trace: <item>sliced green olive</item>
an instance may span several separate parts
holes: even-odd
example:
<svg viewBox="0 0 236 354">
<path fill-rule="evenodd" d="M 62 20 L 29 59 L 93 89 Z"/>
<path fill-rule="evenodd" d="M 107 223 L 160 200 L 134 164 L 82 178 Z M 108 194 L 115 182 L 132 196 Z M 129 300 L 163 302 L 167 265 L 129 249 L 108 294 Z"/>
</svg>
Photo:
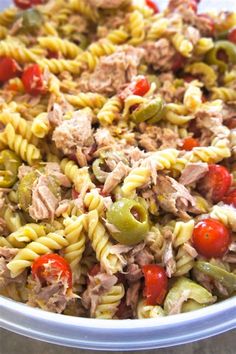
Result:
<svg viewBox="0 0 236 354">
<path fill-rule="evenodd" d="M 201 272 L 218 281 L 219 282 L 228 289 L 230 293 L 233 293 L 236 289 L 236 274 L 229 272 L 224 269 L 217 266 L 210 264 L 212 263 L 201 261 L 197 261 L 195 264 L 194 268 Z"/>
<path fill-rule="evenodd" d="M 171 313 L 171 310 L 176 306 L 177 306 L 179 300 L 183 295 L 185 292 L 186 300 L 187 302 L 189 299 L 193 300 L 198 303 L 198 304 L 203 305 L 209 304 L 215 301 L 215 299 L 212 294 L 203 287 L 200 285 L 189 279 L 185 277 L 181 277 L 175 282 L 173 286 L 168 293 L 165 300 L 164 305 L 164 309 L 167 313 Z M 181 311 L 182 313 L 182 309 L 181 307 Z"/>
<path fill-rule="evenodd" d="M 148 213 L 146 209 L 138 201 L 123 198 L 112 205 L 110 209 L 107 213 L 107 219 L 110 224 L 113 224 L 116 230 L 112 231 L 112 237 L 118 242 L 122 244 L 129 245 L 133 245 L 137 244 L 143 240 L 146 234 L 149 230 Z"/>
<path fill-rule="evenodd" d="M 226 40 L 221 40 L 216 42 L 214 48 L 213 48 L 207 53 L 205 58 L 208 64 L 218 66 L 219 70 L 222 72 L 226 71 L 228 67 L 228 63 L 225 62 L 223 58 L 221 60 L 220 55 L 222 52 L 224 57 L 226 55 L 228 62 L 232 64 L 236 64 L 236 45 Z"/>
<path fill-rule="evenodd" d="M 108 175 L 108 172 L 104 171 L 102 168 L 104 164 L 105 163 L 103 159 L 99 158 L 93 162 L 92 167 L 93 172 L 96 178 L 99 182 L 103 183 L 105 182 Z"/>
<path fill-rule="evenodd" d="M 18 18 L 17 16 L 18 20 L 20 17 L 22 20 L 22 29 L 23 31 L 32 32 L 39 30 L 43 23 L 43 18 L 40 12 L 36 9 L 31 8 L 33 9 L 28 9 L 19 13 Z"/>
<path fill-rule="evenodd" d="M 158 97 L 146 103 L 139 105 L 137 109 L 133 111 L 132 115 L 131 116 L 132 118 L 135 122 L 137 124 L 145 121 L 149 123 L 153 123 L 158 121 L 162 118 L 161 114 L 163 107 L 163 100 L 159 97 Z"/>
<path fill-rule="evenodd" d="M 21 159 L 17 156 L 17 154 L 10 150 L 3 150 L 0 154 L 0 187 L 3 188 L 9 188 L 13 186 L 17 180 L 18 169 L 22 163 Z"/>
</svg>

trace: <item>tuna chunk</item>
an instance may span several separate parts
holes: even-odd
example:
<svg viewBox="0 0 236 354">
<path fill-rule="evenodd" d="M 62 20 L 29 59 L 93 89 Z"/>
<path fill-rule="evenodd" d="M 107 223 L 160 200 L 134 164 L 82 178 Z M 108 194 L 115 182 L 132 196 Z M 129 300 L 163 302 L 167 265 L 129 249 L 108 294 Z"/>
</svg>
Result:
<svg viewBox="0 0 236 354">
<path fill-rule="evenodd" d="M 155 70 L 167 71 L 170 70 L 173 64 L 173 59 L 176 53 L 176 51 L 168 39 L 164 38 L 162 38 L 155 42 L 146 42 L 142 47 L 144 48 L 145 52 L 145 60 L 148 64 L 152 65 Z"/>
<path fill-rule="evenodd" d="M 59 198 L 57 198 L 51 190 L 50 187 L 50 178 L 52 177 L 42 175 L 36 181 L 33 186 L 32 195 L 32 204 L 29 208 L 29 213 L 32 218 L 36 220 L 51 219 L 51 220 L 54 218 L 55 212 L 59 204 Z"/>
<path fill-rule="evenodd" d="M 180 183 L 184 185 L 188 185 L 192 183 L 196 182 L 201 178 L 208 172 L 208 164 L 199 162 L 200 163 L 191 163 L 187 164 L 187 167 L 185 167 L 179 180 Z"/>
<path fill-rule="evenodd" d="M 64 154 L 68 155 L 76 152 L 77 146 L 83 147 L 87 147 L 92 145 L 93 141 L 92 132 L 92 117 L 93 119 L 92 111 L 87 108 L 82 110 L 75 112 L 73 117 L 69 120 L 65 120 L 54 130 L 52 139 L 54 140 L 57 148 L 62 150 Z"/>
<path fill-rule="evenodd" d="M 108 174 L 108 176 L 105 182 L 103 189 L 103 193 L 107 194 L 111 192 L 128 174 L 130 170 L 130 168 L 122 162 L 119 162 L 112 172 Z"/>
<path fill-rule="evenodd" d="M 45 165 L 46 174 L 50 175 L 48 176 L 53 176 L 61 186 L 69 188 L 71 186 L 71 182 L 70 181 L 61 171 L 60 166 L 58 163 L 54 162 L 50 162 Z"/>
<path fill-rule="evenodd" d="M 0 290 L 5 288 L 8 285 L 13 283 L 20 286 L 25 284 L 27 275 L 27 272 L 25 271 L 18 276 L 14 278 L 11 278 L 10 271 L 7 267 L 7 264 L 15 257 L 18 252 L 18 249 L 14 248 L 12 248 L 0 247 Z"/>
<path fill-rule="evenodd" d="M 125 0 L 89 0 L 87 1 L 91 4 L 90 5 L 96 8 L 110 9 L 114 9 L 119 7 L 128 2 Z"/>
<path fill-rule="evenodd" d="M 184 219 L 188 219 L 188 215 L 186 212 L 189 208 L 192 211 L 196 204 L 194 199 L 186 188 L 175 180 L 169 176 L 159 175 L 157 178 L 156 184 L 153 188 L 157 196 L 157 201 L 158 199 L 159 204 L 165 211 L 170 212 Z"/>
<path fill-rule="evenodd" d="M 152 125 L 148 125 L 145 123 L 141 123 L 139 127 L 139 128 L 141 132 L 142 133 L 138 139 L 139 139 L 139 145 L 145 149 L 147 151 L 155 151 L 159 149 L 163 149 L 171 147 L 173 148 L 177 146 L 178 138 L 178 134 L 172 130 L 167 128 L 161 128 L 157 126 Z"/>
<path fill-rule="evenodd" d="M 143 49 L 130 46 L 127 45 L 119 49 L 111 55 L 102 57 L 93 74 L 88 76 L 86 72 L 84 77 L 82 74 L 80 85 L 80 89 L 85 92 L 88 91 L 111 95 L 116 93 L 126 84 L 130 82 L 136 75 L 137 77 L 138 70 L 137 70 L 144 53 Z"/>
</svg>

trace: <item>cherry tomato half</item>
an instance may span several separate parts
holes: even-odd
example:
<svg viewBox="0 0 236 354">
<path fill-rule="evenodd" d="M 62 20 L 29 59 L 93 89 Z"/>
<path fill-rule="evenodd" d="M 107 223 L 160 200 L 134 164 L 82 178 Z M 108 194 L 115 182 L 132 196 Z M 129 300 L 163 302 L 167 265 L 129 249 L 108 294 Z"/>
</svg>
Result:
<svg viewBox="0 0 236 354">
<path fill-rule="evenodd" d="M 12 78 L 16 77 L 20 72 L 20 68 L 19 66 L 15 60 L 9 57 L 1 57 L 0 60 L 0 80 L 1 82 L 5 82 Z"/>
<path fill-rule="evenodd" d="M 230 173 L 227 168 L 224 167 L 220 165 L 216 165 L 212 164 L 213 165 L 209 165 L 209 169 L 205 176 L 201 179 L 199 183 L 198 188 L 201 193 L 209 198 L 214 202 L 219 202 L 217 201 L 223 200 L 222 199 L 228 191 L 231 185 L 232 181 L 232 179 Z"/>
<path fill-rule="evenodd" d="M 199 145 L 199 141 L 197 139 L 190 137 L 189 138 L 185 138 L 183 141 L 183 143 L 181 147 L 182 150 L 191 151 L 194 147 L 198 147 Z"/>
<path fill-rule="evenodd" d="M 231 191 L 224 196 L 226 197 L 223 197 L 222 201 L 226 204 L 234 206 L 236 209 L 236 189 L 235 189 Z"/>
<path fill-rule="evenodd" d="M 148 92 L 150 88 L 150 84 L 146 77 L 144 76 L 138 76 L 135 80 L 128 85 L 119 95 L 120 99 L 125 100 L 128 96 L 133 94 L 139 96 L 143 96 Z"/>
<path fill-rule="evenodd" d="M 41 256 L 33 263 L 32 268 L 32 274 L 34 277 L 38 277 L 41 282 L 51 283 L 51 282 L 59 279 L 68 282 L 68 285 L 71 289 L 72 285 L 72 274 L 70 266 L 66 260 L 62 257 L 57 254 L 47 254 Z"/>
<path fill-rule="evenodd" d="M 45 92 L 45 89 L 43 79 L 43 74 L 38 64 L 33 64 L 25 69 L 22 76 L 22 80 L 26 92 L 32 95 L 36 95 L 41 94 Z"/>
<path fill-rule="evenodd" d="M 228 34 L 228 40 L 233 43 L 236 44 L 236 27 L 235 27 L 231 29 Z"/>
<path fill-rule="evenodd" d="M 224 224 L 217 220 L 209 218 L 199 222 L 194 228 L 193 233 L 192 239 L 193 245 L 196 249 L 199 254 L 209 259 L 213 257 L 215 258 L 219 258 L 223 257 L 226 252 L 227 251 L 231 241 L 229 230 L 224 226 Z"/>
<path fill-rule="evenodd" d="M 168 282 L 167 276 L 164 268 L 155 264 L 151 264 L 149 265 L 145 265 L 141 268 L 144 274 L 145 280 L 145 285 L 144 292 L 143 294 L 146 299 L 147 306 L 148 305 L 161 305 L 163 302 L 165 298 L 167 292 Z"/>
<path fill-rule="evenodd" d="M 160 11 L 156 3 L 152 0 L 146 0 L 146 5 L 152 9 L 153 9 L 154 13 L 159 13 Z"/>
<path fill-rule="evenodd" d="M 13 0 L 15 5 L 19 8 L 24 10 L 29 8 L 35 5 L 38 5 L 46 3 L 46 1 L 44 0 Z"/>
</svg>

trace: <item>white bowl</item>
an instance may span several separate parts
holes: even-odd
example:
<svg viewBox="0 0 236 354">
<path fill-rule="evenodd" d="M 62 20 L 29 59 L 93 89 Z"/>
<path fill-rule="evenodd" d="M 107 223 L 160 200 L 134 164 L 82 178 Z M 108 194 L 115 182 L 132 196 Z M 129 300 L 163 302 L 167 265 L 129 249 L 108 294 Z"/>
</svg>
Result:
<svg viewBox="0 0 236 354">
<path fill-rule="evenodd" d="M 189 313 L 155 319 L 137 320 L 102 320 L 82 318 L 55 314 L 32 308 L 4 297 L 0 296 L 0 326 L 11 331 L 36 339 L 61 345 L 87 349 L 121 351 L 150 349 L 173 346 L 191 342 L 219 334 L 226 331 L 236 328 L 236 297 L 229 299 L 217 304 Z M 236 12 L 235 4 L 235 0 L 225 0 L 223 5 L 221 0 L 203 0 L 200 8 L 225 9 L 234 9 Z M 11 3 L 7 0 L 0 0 L 0 9 L 2 9 Z M 165 5 L 166 1 L 158 1 Z"/>
</svg>

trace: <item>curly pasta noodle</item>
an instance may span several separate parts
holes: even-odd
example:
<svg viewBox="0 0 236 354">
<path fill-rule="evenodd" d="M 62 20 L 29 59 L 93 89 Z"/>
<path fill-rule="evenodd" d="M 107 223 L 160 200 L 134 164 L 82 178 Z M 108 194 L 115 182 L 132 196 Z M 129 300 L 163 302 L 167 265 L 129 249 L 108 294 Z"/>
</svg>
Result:
<svg viewBox="0 0 236 354">
<path fill-rule="evenodd" d="M 85 0 L 70 0 L 69 4 L 72 10 L 76 11 L 95 22 L 98 18 L 99 16 L 96 10 L 91 7 Z"/>
<path fill-rule="evenodd" d="M 154 166 L 156 170 L 170 169 L 176 162 L 177 157 L 179 153 L 176 149 L 167 149 L 153 153 L 150 157 L 143 161 L 142 166 L 132 169 L 128 176 L 125 179 L 121 190 L 123 195 L 127 197 L 131 195 L 136 189 L 146 184 L 149 180 L 151 176 L 151 166 Z"/>
<path fill-rule="evenodd" d="M 13 126 L 14 130 L 22 136 L 22 138 L 26 139 L 28 142 L 33 144 L 34 145 L 38 145 L 38 140 L 33 134 L 31 130 L 31 122 L 27 122 L 24 118 L 21 117 L 19 113 L 13 113 L 5 111 L 3 111 L 0 115 L 0 122 L 6 125 L 9 123 Z"/>
<path fill-rule="evenodd" d="M 99 57 L 98 57 L 94 55 L 88 51 L 85 51 L 85 52 L 81 54 L 76 58 L 76 62 L 85 69 L 87 69 L 90 71 L 94 71 L 96 67 L 99 62 Z"/>
<path fill-rule="evenodd" d="M 45 236 L 45 230 L 43 226 L 41 225 L 35 224 L 31 223 L 33 224 L 27 224 L 21 227 L 16 231 L 10 234 L 7 238 L 8 241 L 15 247 L 20 248 L 24 248 L 27 243 L 37 240 L 40 236 Z"/>
<path fill-rule="evenodd" d="M 93 56 L 98 58 L 105 55 L 109 55 L 113 54 L 116 50 L 116 46 L 108 40 L 106 39 L 101 39 L 100 41 L 92 43 L 88 48 L 88 50 Z"/>
<path fill-rule="evenodd" d="M 121 284 L 116 284 L 118 285 L 113 285 L 111 289 L 100 297 L 99 299 L 99 303 L 96 308 L 95 313 L 95 318 L 104 319 L 112 319 L 114 316 L 117 310 L 122 298 L 123 298 L 125 293 L 124 286 Z"/>
<path fill-rule="evenodd" d="M 165 316 L 165 313 L 161 306 L 155 305 L 157 306 L 146 305 L 144 300 L 143 299 L 139 301 L 137 308 L 137 316 L 139 319 L 156 318 Z"/>
<path fill-rule="evenodd" d="M 4 296 L 6 296 L 16 301 L 25 302 L 26 302 L 28 298 L 27 289 L 24 284 L 9 283 L 4 289 L 0 290 L 0 294 Z"/>
<path fill-rule="evenodd" d="M 12 24 L 15 19 L 17 13 L 17 9 L 13 7 L 11 7 L 6 9 L 0 13 L 0 25 L 4 26 L 8 26 Z"/>
<path fill-rule="evenodd" d="M 41 138 L 43 138 L 48 134 L 50 129 L 50 125 L 48 117 L 48 113 L 44 112 L 35 117 L 32 123 L 31 130 L 31 131 L 35 137 L 43 139 Z"/>
<path fill-rule="evenodd" d="M 64 249 L 63 253 L 65 258 L 73 269 L 77 266 L 81 259 L 84 251 L 85 249 L 85 243 L 86 239 L 83 230 L 85 215 L 81 215 L 78 217 L 75 216 L 70 218 L 66 218 L 64 221 L 65 231 L 64 229 L 65 236 L 68 242 L 68 246 Z"/>
<path fill-rule="evenodd" d="M 92 188 L 93 184 L 90 178 L 87 167 L 83 168 L 79 168 L 75 162 L 65 158 L 61 161 L 61 165 L 60 165 L 62 170 L 65 174 L 73 183 L 77 192 L 80 193 L 83 189 L 84 186 L 86 186 L 86 190 Z"/>
<path fill-rule="evenodd" d="M 227 227 L 231 228 L 233 232 L 236 232 L 236 208 L 226 205 L 215 205 L 210 213 L 210 217 L 211 217 L 220 221 Z"/>
<path fill-rule="evenodd" d="M 89 107 L 93 109 L 98 108 L 102 108 L 104 105 L 106 101 L 106 98 L 103 96 L 99 94 L 90 92 L 86 93 L 82 93 L 82 92 L 77 95 L 70 95 L 66 94 L 65 97 L 69 103 L 76 107 L 77 108 L 82 108 Z"/>
<path fill-rule="evenodd" d="M 101 125 L 105 126 L 108 125 L 112 124 L 112 122 L 118 118 L 120 113 L 122 109 L 122 102 L 118 96 L 114 96 L 106 102 L 100 111 L 98 112 L 97 117 Z"/>
<path fill-rule="evenodd" d="M 0 236 L 0 247 L 14 248 L 13 247 L 13 245 L 8 241 L 6 237 Z"/>
<path fill-rule="evenodd" d="M 16 231 L 23 226 L 23 222 L 24 220 L 18 212 L 14 211 L 9 207 L 7 207 L 3 212 L 3 219 L 5 220 L 6 224 L 7 227 L 10 232 L 14 232 Z"/>
<path fill-rule="evenodd" d="M 106 39 L 112 43 L 117 45 L 125 43 L 128 39 L 129 38 L 129 34 L 122 28 L 111 31 L 107 36 Z"/>
<path fill-rule="evenodd" d="M 91 241 L 91 244 L 96 254 L 97 259 L 100 261 L 102 268 L 106 270 L 109 274 L 113 274 L 122 270 L 123 266 L 125 262 L 122 256 L 119 257 L 111 252 L 112 243 L 110 242 L 109 237 L 104 226 L 99 220 L 98 210 L 93 210 L 87 214 L 85 229 L 87 232 L 88 236 Z"/>
<path fill-rule="evenodd" d="M 137 45 L 141 43 L 144 39 L 145 35 L 144 24 L 144 18 L 142 14 L 137 10 L 136 10 L 130 14 L 129 17 L 129 27 L 131 35 L 132 38 L 130 39 L 129 43 L 133 45 Z"/>
<path fill-rule="evenodd" d="M 60 59 L 49 59 L 43 58 L 45 59 L 41 59 L 37 60 L 38 65 L 43 69 L 48 69 L 51 73 L 56 74 L 63 73 L 61 72 L 67 71 L 73 74 L 79 74 L 81 71 L 81 64 L 74 60 Z"/>
<path fill-rule="evenodd" d="M 87 192 L 84 198 L 84 204 L 85 208 L 89 211 L 95 210 L 101 215 L 104 211 L 105 210 L 104 199 L 95 188 L 88 193 Z"/>
<path fill-rule="evenodd" d="M 56 36 L 48 36 L 46 37 L 40 37 L 39 36 L 38 41 L 41 47 L 48 49 L 52 51 L 59 52 L 65 57 L 72 59 L 76 58 L 82 51 L 77 45 L 70 41 L 65 39 L 62 39 Z"/>
<path fill-rule="evenodd" d="M 1 41 L 0 44 L 0 56 L 8 56 L 16 60 L 20 63 L 32 62 L 36 62 L 38 58 L 32 51 L 17 43 L 9 41 L 5 40 L 7 41 Z"/>
<path fill-rule="evenodd" d="M 201 55 L 200 56 L 205 54 L 211 49 L 214 47 L 214 43 L 212 39 L 212 38 L 203 37 L 199 39 L 195 47 L 194 48 L 194 54 L 199 55 Z"/>
<path fill-rule="evenodd" d="M 156 261 L 159 262 L 161 262 L 165 248 L 165 239 L 161 231 L 160 226 L 159 228 L 157 224 L 156 226 L 153 226 L 146 236 L 145 241 L 145 242 L 148 246 L 152 252 Z"/>
<path fill-rule="evenodd" d="M 193 44 L 188 40 L 181 34 L 180 33 L 176 33 L 171 39 L 173 44 L 177 51 L 185 57 L 187 57 L 187 58 L 191 56 L 193 49 Z"/>
<path fill-rule="evenodd" d="M 201 105 L 202 101 L 202 92 L 200 88 L 194 85 L 192 85 L 190 84 L 185 92 L 184 97 L 184 104 L 187 109 L 191 112 L 193 112 L 197 110 Z"/>
<path fill-rule="evenodd" d="M 7 267 L 11 272 L 12 279 L 14 278 L 23 272 L 26 268 L 31 266 L 33 262 L 41 255 L 45 254 L 50 253 L 55 250 L 59 250 L 67 246 L 68 242 L 64 236 L 63 231 L 56 231 L 58 232 L 50 233 L 45 236 L 39 237 L 37 240 L 30 243 L 24 248 L 20 250 L 13 260 L 8 263 Z"/>
<path fill-rule="evenodd" d="M 206 87 L 211 87 L 215 85 L 216 84 L 217 76 L 213 68 L 205 63 L 201 62 L 197 62 L 192 64 L 191 64 L 186 67 L 185 70 L 188 73 L 190 73 L 194 75 L 198 75 L 201 76 L 201 79 L 204 83 Z"/>
<path fill-rule="evenodd" d="M 33 145 L 29 143 L 26 139 L 23 139 L 21 135 L 17 135 L 15 131 L 13 126 L 9 123 L 6 127 L 4 132 L 5 132 L 7 143 L 10 148 L 14 151 L 25 161 L 31 166 L 42 159 L 41 153 L 40 150 Z"/>
<path fill-rule="evenodd" d="M 235 89 L 223 87 L 213 87 L 211 90 L 212 94 L 212 98 L 213 100 L 218 99 L 220 99 L 224 101 L 225 102 L 232 101 L 236 101 L 236 93 Z"/>
</svg>

